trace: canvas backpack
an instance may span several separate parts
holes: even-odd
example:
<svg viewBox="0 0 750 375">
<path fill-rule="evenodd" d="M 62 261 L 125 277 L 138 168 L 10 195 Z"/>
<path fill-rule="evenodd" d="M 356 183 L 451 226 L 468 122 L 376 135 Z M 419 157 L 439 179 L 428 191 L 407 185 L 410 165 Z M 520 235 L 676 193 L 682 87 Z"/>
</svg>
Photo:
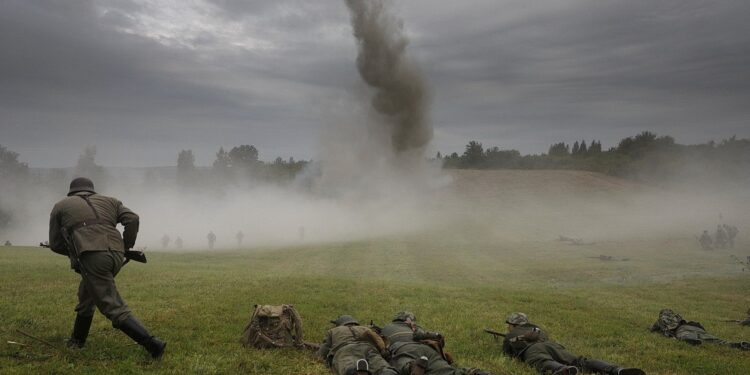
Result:
<svg viewBox="0 0 750 375">
<path fill-rule="evenodd" d="M 249 346 L 257 348 L 274 348 L 291 347 L 302 348 L 306 346 L 303 340 L 302 320 L 293 305 L 255 305 L 251 318 L 244 331 L 241 341 L 244 346 Z"/>
</svg>

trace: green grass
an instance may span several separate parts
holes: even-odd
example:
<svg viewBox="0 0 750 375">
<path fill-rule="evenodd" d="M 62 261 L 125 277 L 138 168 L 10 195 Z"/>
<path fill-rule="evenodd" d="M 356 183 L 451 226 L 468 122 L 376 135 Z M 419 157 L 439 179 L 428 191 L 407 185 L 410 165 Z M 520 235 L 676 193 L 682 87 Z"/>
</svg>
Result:
<svg viewBox="0 0 750 375">
<path fill-rule="evenodd" d="M 730 340 L 750 339 L 750 329 L 718 321 L 729 318 L 742 318 L 750 303 L 750 277 L 724 253 L 703 253 L 696 249 L 692 239 L 652 240 L 604 243 L 588 246 L 570 246 L 554 241 L 507 242 L 476 231 L 463 231 L 459 234 L 429 233 L 402 238 L 325 245 L 218 252 L 149 252 L 149 264 L 128 264 L 116 279 L 121 293 L 142 323 L 169 343 L 164 359 L 152 363 L 144 351 L 97 313 L 86 347 L 78 352 L 62 349 L 72 325 L 78 276 L 67 268 L 67 259 L 40 248 L 0 247 L 0 374 L 132 373 L 211 374 L 328 374 L 328 370 L 309 353 L 291 350 L 267 351 L 244 349 L 238 341 L 254 304 L 294 304 L 302 316 L 308 341 L 320 341 L 329 327 L 328 320 L 345 313 L 383 324 L 399 310 L 413 310 L 424 327 L 445 333 L 448 351 L 452 352 L 460 365 L 484 368 L 498 374 L 535 374 L 529 367 L 502 356 L 499 343 L 480 331 L 487 326 L 502 329 L 504 317 L 511 311 L 523 311 L 569 349 L 577 354 L 643 368 L 650 374 L 748 374 L 750 353 L 709 345 L 694 347 L 647 332 L 662 307 L 672 307 L 689 319 L 701 321 L 710 332 Z M 18 328 L 60 346 L 56 350 L 16 333 Z M 630 257 L 630 261 L 604 262 L 587 257 L 602 254 Z M 739 255 L 747 255 L 749 248 L 733 251 Z M 11 345 L 7 341 L 21 342 L 29 346 Z"/>
</svg>

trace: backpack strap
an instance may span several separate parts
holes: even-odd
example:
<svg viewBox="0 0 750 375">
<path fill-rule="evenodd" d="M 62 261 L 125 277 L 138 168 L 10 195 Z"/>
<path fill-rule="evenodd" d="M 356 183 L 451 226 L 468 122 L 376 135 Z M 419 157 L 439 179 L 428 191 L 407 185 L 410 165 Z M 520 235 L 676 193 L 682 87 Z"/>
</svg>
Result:
<svg viewBox="0 0 750 375">
<path fill-rule="evenodd" d="M 303 332 L 302 321 L 300 316 L 296 310 L 293 305 L 285 305 L 285 308 L 289 311 L 294 327 L 295 338 L 294 336 L 295 345 L 303 345 Z"/>
</svg>

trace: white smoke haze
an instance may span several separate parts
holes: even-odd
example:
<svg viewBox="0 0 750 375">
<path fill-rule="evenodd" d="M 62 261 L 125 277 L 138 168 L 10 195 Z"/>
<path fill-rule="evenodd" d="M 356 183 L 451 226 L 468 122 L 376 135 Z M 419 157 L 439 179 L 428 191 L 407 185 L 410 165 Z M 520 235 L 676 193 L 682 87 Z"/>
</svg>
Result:
<svg viewBox="0 0 750 375">
<path fill-rule="evenodd" d="M 430 93 L 415 63 L 407 58 L 408 44 L 403 32 L 403 23 L 390 13 L 387 1 L 345 0 L 351 12 L 354 39 L 358 46 L 357 64 L 363 83 L 325 108 L 319 153 L 293 184 L 283 185 L 259 182 L 244 186 L 214 179 L 210 173 L 201 173 L 194 186 L 181 186 L 174 180 L 174 171 L 107 169 L 107 182 L 94 181 L 100 193 L 115 196 L 141 216 L 141 228 L 136 246 L 160 250 L 160 240 L 165 233 L 171 240 L 168 251 L 174 251 L 175 238 L 182 237 L 185 250 L 207 250 L 207 234 L 211 229 L 217 236 L 216 249 L 236 249 L 235 234 L 244 231 L 243 248 L 319 244 L 418 234 L 474 237 L 478 241 L 505 243 L 537 241 L 550 242 L 562 235 L 596 243 L 691 238 L 708 229 L 711 233 L 721 221 L 738 227 L 741 238 L 750 232 L 750 190 L 745 186 L 712 180 L 706 185 L 694 183 L 702 180 L 692 165 L 683 166 L 693 184 L 656 187 L 590 172 L 522 170 L 484 171 L 462 170 L 445 171 L 425 158 L 432 132 L 429 116 Z M 46 238 L 49 212 L 53 204 L 64 196 L 73 173 L 67 170 L 64 178 L 49 179 L 55 183 L 9 188 L 0 193 L 0 208 L 14 213 L 14 225 L 1 234 L 17 244 L 34 244 Z M 740 241 L 738 249 L 747 249 L 747 241 Z"/>
</svg>

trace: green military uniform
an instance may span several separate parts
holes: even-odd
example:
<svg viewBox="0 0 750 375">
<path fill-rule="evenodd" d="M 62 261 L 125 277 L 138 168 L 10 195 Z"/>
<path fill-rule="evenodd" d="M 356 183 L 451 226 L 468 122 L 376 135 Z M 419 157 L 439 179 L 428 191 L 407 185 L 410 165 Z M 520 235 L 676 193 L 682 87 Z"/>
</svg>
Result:
<svg viewBox="0 0 750 375">
<path fill-rule="evenodd" d="M 525 314 L 521 313 L 512 313 L 505 322 L 511 327 L 503 342 L 503 351 L 506 355 L 520 359 L 537 370 L 539 374 L 571 375 L 577 374 L 579 369 L 601 374 L 622 375 L 645 375 L 642 370 L 635 368 L 624 368 L 599 360 L 590 359 L 570 353 L 563 345 L 550 340 L 546 332 L 536 325 L 529 322 Z"/>
<path fill-rule="evenodd" d="M 51 251 L 71 257 L 71 266 L 82 275 L 78 290 L 78 304 L 75 309 L 77 313 L 72 336 L 68 346 L 83 347 L 86 340 L 94 313 L 95 307 L 112 322 L 113 326 L 120 329 L 144 347 L 157 359 L 161 355 L 166 344 L 157 338 L 150 335 L 135 318 L 117 290 L 114 279 L 125 262 L 124 252 L 134 245 L 138 231 L 139 217 L 115 198 L 100 195 L 95 193 L 92 182 L 85 178 L 77 178 L 71 182 L 69 194 L 55 205 L 50 215 L 49 232 L 49 243 Z M 115 227 L 118 223 L 124 226 L 123 236 Z"/>
<path fill-rule="evenodd" d="M 744 350 L 750 350 L 750 343 L 746 342 L 730 342 L 708 333 L 705 329 L 699 322 L 691 321 L 687 321 L 671 309 L 661 309 L 658 320 L 649 328 L 653 332 L 660 332 L 665 336 L 670 337 L 687 342 L 694 345 L 699 345 L 705 342 L 714 343 Z"/>
<path fill-rule="evenodd" d="M 426 357 L 426 363 L 422 365 L 425 374 L 436 375 L 475 375 L 488 374 L 477 369 L 469 369 L 453 367 L 447 356 L 442 353 L 442 349 L 425 343 L 429 341 L 442 344 L 444 338 L 438 333 L 430 332 L 417 325 L 415 315 L 406 311 L 397 314 L 392 322 L 382 328 L 381 334 L 389 344 L 389 349 L 391 357 L 390 363 L 398 370 L 400 375 L 407 375 L 411 374 L 416 362 L 422 357 Z"/>
<path fill-rule="evenodd" d="M 338 325 L 328 331 L 323 343 L 317 353 L 318 357 L 325 361 L 335 374 L 342 375 L 358 374 L 358 361 L 366 360 L 366 371 L 359 371 L 363 373 L 368 373 L 374 375 L 397 375 L 396 370 L 390 366 L 381 354 L 385 353 L 385 345 L 380 337 L 368 327 L 360 326 L 354 318 L 344 314 L 336 320 L 331 322 Z"/>
</svg>

